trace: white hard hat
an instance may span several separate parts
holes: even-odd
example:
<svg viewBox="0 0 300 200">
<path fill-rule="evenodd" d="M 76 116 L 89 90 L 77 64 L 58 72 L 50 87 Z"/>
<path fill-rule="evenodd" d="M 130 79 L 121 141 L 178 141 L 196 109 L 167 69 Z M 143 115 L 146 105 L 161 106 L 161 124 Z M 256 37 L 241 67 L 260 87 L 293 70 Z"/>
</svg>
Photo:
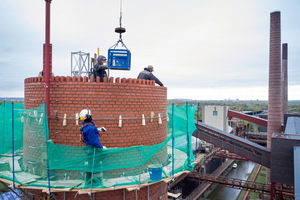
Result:
<svg viewBox="0 0 300 200">
<path fill-rule="evenodd" d="M 83 111 L 82 109 L 79 115 L 79 118 L 80 120 L 84 120 L 88 118 L 88 116 L 91 116 L 91 110 L 87 109 L 83 109 Z"/>
</svg>

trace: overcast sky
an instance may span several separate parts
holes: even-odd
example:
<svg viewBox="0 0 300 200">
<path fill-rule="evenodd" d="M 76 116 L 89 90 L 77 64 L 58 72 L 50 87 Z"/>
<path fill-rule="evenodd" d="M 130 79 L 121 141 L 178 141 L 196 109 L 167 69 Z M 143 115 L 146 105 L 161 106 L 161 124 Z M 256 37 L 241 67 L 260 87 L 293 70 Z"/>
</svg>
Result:
<svg viewBox="0 0 300 200">
<path fill-rule="evenodd" d="M 145 67 L 150 64 L 154 66 L 154 73 L 164 84 L 168 89 L 168 99 L 177 98 L 207 100 L 237 99 L 244 100 L 268 100 L 268 80 L 269 58 L 270 12 L 281 11 L 281 43 L 288 43 L 288 64 L 289 100 L 300 100 L 300 0 L 294 0 L 161 0 L 122 0 L 122 25 L 126 30 L 122 37 L 124 43 L 132 53 L 131 71 L 110 70 L 110 76 L 117 77 L 136 78 L 139 72 Z M 51 42 L 53 46 L 53 73 L 57 76 L 71 76 L 71 53 L 80 51 L 92 54 L 96 53 L 99 47 L 102 55 L 107 56 L 107 50 L 118 41 L 119 35 L 113 31 L 119 26 L 120 6 L 120 0 L 52 0 L 51 7 Z M 0 0 L 0 97 L 24 97 L 24 78 L 37 76 L 43 67 L 43 43 L 45 43 L 45 0 Z"/>
</svg>

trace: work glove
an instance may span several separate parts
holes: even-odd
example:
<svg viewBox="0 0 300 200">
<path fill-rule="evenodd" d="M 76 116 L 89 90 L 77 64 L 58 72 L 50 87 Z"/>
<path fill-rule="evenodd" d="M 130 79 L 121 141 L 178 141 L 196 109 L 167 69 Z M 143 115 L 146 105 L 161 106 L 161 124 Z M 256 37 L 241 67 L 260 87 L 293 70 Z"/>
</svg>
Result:
<svg viewBox="0 0 300 200">
<path fill-rule="evenodd" d="M 107 131 L 106 128 L 102 127 L 100 127 L 96 129 L 100 132 L 106 132 Z"/>
</svg>

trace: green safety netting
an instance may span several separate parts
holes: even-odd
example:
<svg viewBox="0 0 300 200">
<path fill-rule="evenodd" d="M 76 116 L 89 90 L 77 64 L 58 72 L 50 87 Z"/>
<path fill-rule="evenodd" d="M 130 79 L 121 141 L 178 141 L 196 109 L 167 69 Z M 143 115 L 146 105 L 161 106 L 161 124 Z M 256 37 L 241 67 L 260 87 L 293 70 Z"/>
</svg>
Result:
<svg viewBox="0 0 300 200">
<path fill-rule="evenodd" d="M 10 154 L 12 150 L 18 150 L 22 149 L 23 141 L 22 135 L 23 135 L 23 121 L 22 115 L 23 113 L 24 103 L 20 103 L 16 104 L 4 102 L 0 105 L 0 128 L 0 154 L 3 154 L 9 152 Z M 14 142 L 12 142 L 12 138 L 14 138 Z M 14 112 L 11 111 L 14 110 Z"/>
<path fill-rule="evenodd" d="M 24 109 L 24 103 L 17 104 L 4 102 L 0 106 L 1 145 L 0 166 L 0 177 L 25 186 L 56 188 L 104 188 L 148 183 L 158 181 L 163 178 L 172 177 L 177 173 L 186 170 L 193 171 L 193 165 L 192 134 L 195 129 L 194 120 L 194 114 L 197 106 L 190 105 L 186 104 L 181 106 L 172 105 L 168 107 L 168 115 L 169 117 L 167 139 L 162 143 L 151 146 L 134 146 L 126 148 L 113 148 L 99 149 L 86 146 L 74 146 L 54 144 L 49 137 L 45 104 L 33 109 Z"/>
</svg>

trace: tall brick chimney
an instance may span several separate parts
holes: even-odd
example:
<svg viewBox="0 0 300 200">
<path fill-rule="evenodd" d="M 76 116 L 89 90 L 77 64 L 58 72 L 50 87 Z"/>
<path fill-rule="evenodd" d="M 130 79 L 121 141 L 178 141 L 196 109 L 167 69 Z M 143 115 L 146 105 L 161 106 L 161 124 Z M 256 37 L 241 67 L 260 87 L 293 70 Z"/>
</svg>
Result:
<svg viewBox="0 0 300 200">
<path fill-rule="evenodd" d="M 281 133 L 281 125 L 283 120 L 282 113 L 282 84 L 281 53 L 281 25 L 280 12 L 276 11 L 270 14 L 270 44 L 269 67 L 269 86 L 268 109 L 268 118 L 267 143 L 267 147 L 271 149 L 271 138 L 274 133 Z M 266 182 L 269 183 L 271 179 L 271 171 L 269 168 L 266 173 Z"/>
<path fill-rule="evenodd" d="M 281 133 L 282 115 L 282 91 L 281 60 L 281 27 L 280 12 L 276 11 L 271 13 L 270 32 L 270 46 L 269 69 L 269 86 L 268 109 L 268 128 L 267 147 L 271 149 L 271 137 L 273 133 Z"/>
<path fill-rule="evenodd" d="M 283 115 L 288 113 L 288 45 L 287 43 L 283 43 L 282 46 L 282 98 L 283 104 L 282 109 Z"/>
</svg>

